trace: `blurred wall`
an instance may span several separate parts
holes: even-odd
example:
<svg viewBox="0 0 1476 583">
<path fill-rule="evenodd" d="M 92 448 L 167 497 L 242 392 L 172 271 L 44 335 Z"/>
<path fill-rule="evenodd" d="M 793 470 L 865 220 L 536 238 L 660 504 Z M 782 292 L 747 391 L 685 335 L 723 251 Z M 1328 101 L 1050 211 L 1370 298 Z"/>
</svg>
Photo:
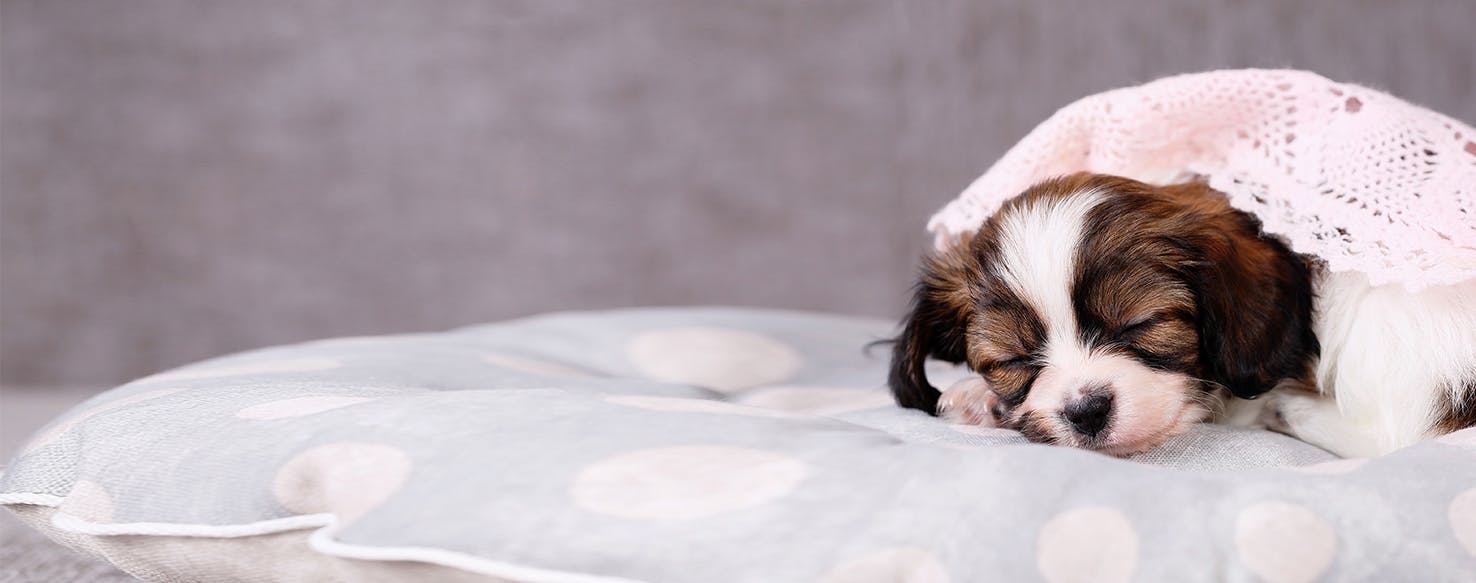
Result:
<svg viewBox="0 0 1476 583">
<path fill-rule="evenodd" d="M 1383 88 L 1468 121 L 1476 119 L 1476 2 L 1298 1 L 1294 2 L 764 0 L 749 2 L 645 1 L 134 1 L 3 0 L 0 22 L 0 381 L 14 384 L 109 383 L 227 351 L 323 336 L 435 329 L 550 310 L 654 304 L 741 304 L 894 316 L 901 311 L 927 217 L 1053 109 L 1083 95 L 1172 73 L 1223 67 L 1292 66 Z"/>
</svg>

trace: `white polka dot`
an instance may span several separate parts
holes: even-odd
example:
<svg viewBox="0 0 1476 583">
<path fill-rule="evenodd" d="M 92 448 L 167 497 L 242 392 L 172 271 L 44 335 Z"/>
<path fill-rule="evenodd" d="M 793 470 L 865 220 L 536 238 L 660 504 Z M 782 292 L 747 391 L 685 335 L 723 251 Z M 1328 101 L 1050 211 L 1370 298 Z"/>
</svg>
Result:
<svg viewBox="0 0 1476 583">
<path fill-rule="evenodd" d="M 583 370 L 564 364 L 521 356 L 501 353 L 486 353 L 481 356 L 482 361 L 502 368 L 530 374 L 567 378 L 588 378 L 596 376 L 588 371 Z"/>
<path fill-rule="evenodd" d="M 1332 527 L 1318 515 L 1299 505 L 1276 501 L 1257 503 L 1242 510 L 1237 519 L 1235 541 L 1240 558 L 1253 573 L 1265 580 L 1274 583 L 1287 583 L 1312 581 L 1320 577 L 1330 566 L 1336 553 L 1337 537 Z"/>
<path fill-rule="evenodd" d="M 1476 556 L 1476 488 L 1471 488 L 1456 496 L 1451 503 L 1448 510 L 1448 517 L 1456 538 L 1465 549 L 1474 556 Z"/>
<path fill-rule="evenodd" d="M 184 389 L 163 389 L 143 392 L 109 401 L 81 412 L 56 423 L 34 436 L 22 449 L 23 454 L 32 452 L 53 442 L 79 424 L 97 415 L 111 411 L 124 408 L 142 402 L 173 394 Z"/>
<path fill-rule="evenodd" d="M 328 358 L 300 358 L 298 359 L 270 360 L 237 364 L 196 367 L 157 374 L 142 380 L 150 382 L 206 379 L 249 375 L 320 371 L 342 367 L 342 361 Z"/>
<path fill-rule="evenodd" d="M 244 408 L 236 413 L 236 417 L 244 419 L 267 420 L 305 416 L 373 400 L 374 398 L 334 396 L 309 396 L 262 403 Z"/>
<path fill-rule="evenodd" d="M 878 388 L 798 387 L 783 386 L 764 388 L 740 398 L 743 404 L 770 409 L 801 412 L 823 415 L 832 415 L 857 411 L 896 406 L 892 395 L 884 389 Z"/>
<path fill-rule="evenodd" d="M 896 547 L 881 550 L 843 563 L 828 572 L 821 578 L 820 583 L 948 583 L 950 578 L 946 569 L 932 553 L 924 549 L 913 547 Z"/>
<path fill-rule="evenodd" d="M 1037 541 L 1037 565 L 1043 577 L 1053 583 L 1085 581 L 1098 582 L 1130 581 L 1138 559 L 1138 538 L 1132 525 L 1124 514 L 1113 508 L 1098 506 L 1077 508 L 1058 515 L 1041 528 Z"/>
<path fill-rule="evenodd" d="M 384 444 L 341 442 L 314 447 L 296 455 L 277 472 L 272 485 L 273 495 L 282 506 L 294 512 L 305 514 L 332 512 L 347 521 L 356 518 L 388 498 L 408 479 L 412 466 L 409 456 L 399 449 Z"/>
<path fill-rule="evenodd" d="M 1308 465 L 1292 467 L 1291 470 L 1303 473 L 1322 475 L 1333 475 L 1350 473 L 1366 464 L 1369 460 L 1365 458 L 1349 458 Z"/>
<path fill-rule="evenodd" d="M 643 375 L 656 380 L 694 385 L 721 391 L 733 391 L 781 382 L 789 378 L 801 367 L 801 357 L 794 349 L 775 339 L 751 332 L 705 327 L 689 327 L 650 331 L 636 336 L 627 347 L 627 354 L 631 362 Z"/>
<path fill-rule="evenodd" d="M 74 485 L 61 504 L 60 511 L 83 520 L 96 523 L 112 522 L 114 507 L 112 498 L 102 486 L 94 482 L 86 480 L 79 480 Z"/>
<path fill-rule="evenodd" d="M 580 472 L 571 486 L 571 495 L 580 507 L 591 512 L 633 519 L 676 520 L 699 518 L 752 507 L 784 495 L 793 490 L 810 472 L 803 462 L 786 456 L 753 449 L 724 446 L 681 446 L 642 450 L 606 459 Z"/>
<path fill-rule="evenodd" d="M 1442 436 L 1438 440 L 1439 442 L 1473 449 L 1476 449 L 1476 427 L 1465 429 Z"/>
<path fill-rule="evenodd" d="M 709 413 L 760 417 L 789 418 L 797 417 L 797 415 L 781 411 L 777 411 L 756 407 L 743 406 L 721 401 L 701 399 L 631 395 L 607 396 L 607 402 L 625 406 L 660 411 Z"/>
</svg>

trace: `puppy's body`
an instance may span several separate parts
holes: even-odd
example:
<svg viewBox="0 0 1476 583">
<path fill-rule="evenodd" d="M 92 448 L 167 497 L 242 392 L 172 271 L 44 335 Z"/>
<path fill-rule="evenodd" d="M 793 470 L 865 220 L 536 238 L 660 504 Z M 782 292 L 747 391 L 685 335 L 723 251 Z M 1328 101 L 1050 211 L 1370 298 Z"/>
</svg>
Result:
<svg viewBox="0 0 1476 583">
<path fill-rule="evenodd" d="M 1432 436 L 1476 426 L 1476 282 L 1430 288 L 1412 293 L 1396 285 L 1370 286 L 1360 273 L 1337 273 L 1319 277 L 1315 329 L 1323 347 L 1314 374 L 1321 395 L 1273 393 L 1267 403 L 1266 424 L 1345 456 L 1373 456 L 1397 449 Z"/>
<path fill-rule="evenodd" d="M 982 422 L 980 413 L 1033 439 L 1121 454 L 1144 450 L 1223 410 L 1224 398 L 1254 398 L 1280 386 L 1262 419 L 1340 453 L 1365 454 L 1401 446 L 1430 433 L 1476 424 L 1471 381 L 1476 372 L 1476 308 L 1470 288 L 1437 289 L 1413 299 L 1392 288 L 1360 288 L 1358 276 L 1332 275 L 1322 280 L 1324 302 L 1314 322 L 1313 268 L 1278 241 L 1262 235 L 1255 217 L 1231 208 L 1223 195 L 1196 183 L 1157 187 L 1122 178 L 1081 174 L 1045 182 L 1006 203 L 975 235 L 926 262 L 911 313 L 895 348 L 891 385 L 900 405 Z M 968 364 L 985 382 L 962 384 L 944 394 L 943 406 L 921 370 L 927 356 Z M 1319 384 L 1327 392 L 1357 394 L 1341 400 L 1342 412 L 1311 389 Z M 1319 337 L 1329 353 L 1319 364 Z M 1390 335 L 1408 340 L 1394 347 Z"/>
</svg>

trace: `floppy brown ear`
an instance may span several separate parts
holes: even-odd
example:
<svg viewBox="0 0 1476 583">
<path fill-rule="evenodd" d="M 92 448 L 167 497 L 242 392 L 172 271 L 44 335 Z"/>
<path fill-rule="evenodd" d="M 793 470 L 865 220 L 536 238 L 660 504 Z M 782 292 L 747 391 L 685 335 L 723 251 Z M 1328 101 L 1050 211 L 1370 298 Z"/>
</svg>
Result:
<svg viewBox="0 0 1476 583">
<path fill-rule="evenodd" d="M 936 416 L 939 391 L 926 380 L 925 361 L 929 356 L 956 363 L 966 360 L 965 332 L 973 301 L 969 284 L 979 271 L 966 240 L 948 251 L 925 259 L 916 287 L 909 314 L 905 317 L 900 335 L 895 339 L 889 377 L 889 385 L 898 404 L 903 407 L 918 409 Z"/>
<path fill-rule="evenodd" d="M 1312 325 L 1314 299 L 1309 265 L 1278 240 L 1261 235 L 1261 224 L 1253 215 L 1227 207 L 1203 223 L 1209 230 L 1194 238 L 1197 256 L 1188 278 L 1196 296 L 1202 362 L 1208 379 L 1222 384 L 1237 397 L 1252 399 L 1267 392 L 1283 379 L 1306 380 L 1319 347 Z"/>
</svg>

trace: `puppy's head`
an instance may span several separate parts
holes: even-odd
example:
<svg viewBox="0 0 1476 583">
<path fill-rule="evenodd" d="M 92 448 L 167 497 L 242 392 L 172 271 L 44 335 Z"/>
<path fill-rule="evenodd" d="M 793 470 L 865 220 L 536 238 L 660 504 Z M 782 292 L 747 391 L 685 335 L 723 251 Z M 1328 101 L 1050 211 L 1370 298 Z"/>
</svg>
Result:
<svg viewBox="0 0 1476 583">
<path fill-rule="evenodd" d="M 1262 236 L 1256 218 L 1231 208 L 1223 195 L 1199 183 L 1160 187 L 1118 177 L 1079 174 L 1040 183 L 1008 202 L 975 233 L 948 251 L 926 258 L 910 312 L 895 346 L 889 382 L 899 404 L 937 414 L 938 391 L 928 384 L 923 365 L 928 357 L 966 364 L 983 377 L 998 397 L 997 418 L 1035 441 L 1082 447 L 1119 455 L 1146 450 L 1207 416 L 1218 392 L 1253 399 L 1284 379 L 1303 379 L 1318 348 L 1311 326 L 1312 294 L 1307 264 L 1278 241 Z"/>
</svg>

